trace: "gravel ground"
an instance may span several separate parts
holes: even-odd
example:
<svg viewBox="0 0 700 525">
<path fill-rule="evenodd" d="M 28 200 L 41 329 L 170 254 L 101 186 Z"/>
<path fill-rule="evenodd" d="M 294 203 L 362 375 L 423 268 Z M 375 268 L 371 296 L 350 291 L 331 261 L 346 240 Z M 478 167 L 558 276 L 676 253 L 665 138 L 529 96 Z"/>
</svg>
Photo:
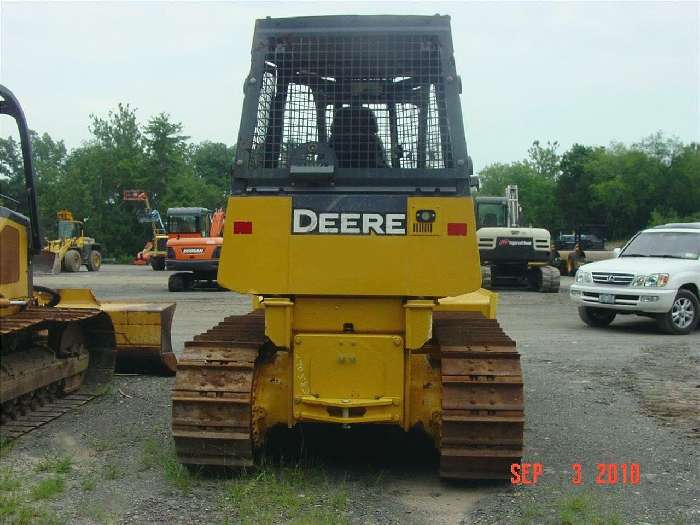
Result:
<svg viewBox="0 0 700 525">
<path fill-rule="evenodd" d="M 698 471 L 700 331 L 684 338 L 661 335 L 651 321 L 631 317 L 618 320 L 607 330 L 583 327 L 563 290 L 559 295 L 502 291 L 498 317 L 507 332 L 519 342 L 526 384 L 526 437 L 524 461 L 544 463 L 544 474 L 535 485 L 513 487 L 509 484 L 443 483 L 437 481 L 435 457 L 414 437 L 359 433 L 306 435 L 305 442 L 319 445 L 300 459 L 247 474 L 215 473 L 196 477 L 179 468 L 172 455 L 169 433 L 171 377 L 117 376 L 106 395 L 21 438 L 0 458 L 0 497 L 9 477 L 29 491 L 45 479 L 60 477 L 64 488 L 49 498 L 19 497 L 21 503 L 70 523 L 238 523 L 248 504 L 259 522 L 332 523 L 341 520 L 362 523 L 700 523 L 697 485 Z M 99 299 L 129 298 L 178 302 L 173 328 L 174 351 L 179 354 L 185 341 L 230 314 L 248 311 L 249 298 L 228 292 L 167 293 L 167 272 L 152 272 L 150 268 L 107 265 L 99 272 L 36 277 L 38 284 L 53 287 L 91 287 Z M 639 463 L 642 476 L 639 484 L 596 485 L 596 463 Z M 582 464 L 583 484 L 572 486 L 571 463 Z M 69 457 L 70 468 L 61 470 L 48 460 Z M 269 476 L 293 478 L 293 483 L 269 482 Z"/>
</svg>

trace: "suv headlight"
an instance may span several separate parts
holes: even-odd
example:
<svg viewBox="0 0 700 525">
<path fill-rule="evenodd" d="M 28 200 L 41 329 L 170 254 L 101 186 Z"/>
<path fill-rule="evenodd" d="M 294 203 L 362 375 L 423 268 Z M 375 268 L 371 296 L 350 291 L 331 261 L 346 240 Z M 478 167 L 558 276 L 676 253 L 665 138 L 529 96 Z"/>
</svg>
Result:
<svg viewBox="0 0 700 525">
<path fill-rule="evenodd" d="M 665 286 L 668 282 L 669 278 L 669 274 L 663 273 L 656 273 L 654 274 L 644 275 L 640 275 L 636 276 L 632 282 L 632 286 L 637 287 L 661 287 Z"/>
<path fill-rule="evenodd" d="M 592 278 L 591 273 L 586 271 L 578 270 L 575 277 L 575 282 L 578 283 L 592 283 Z"/>
</svg>

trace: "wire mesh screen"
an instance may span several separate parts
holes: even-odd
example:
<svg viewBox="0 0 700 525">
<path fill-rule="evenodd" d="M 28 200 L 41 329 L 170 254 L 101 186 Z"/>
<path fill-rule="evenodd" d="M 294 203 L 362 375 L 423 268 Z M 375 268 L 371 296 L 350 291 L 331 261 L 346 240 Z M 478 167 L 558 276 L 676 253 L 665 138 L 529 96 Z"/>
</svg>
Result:
<svg viewBox="0 0 700 525">
<path fill-rule="evenodd" d="M 256 121 L 250 154 L 250 168 L 275 168 L 293 165 L 333 165 L 340 168 L 413 168 L 436 169 L 453 167 L 445 104 L 439 41 L 431 35 L 384 35 L 328 36 L 324 35 L 272 37 L 268 39 L 263 77 L 260 84 Z"/>
</svg>

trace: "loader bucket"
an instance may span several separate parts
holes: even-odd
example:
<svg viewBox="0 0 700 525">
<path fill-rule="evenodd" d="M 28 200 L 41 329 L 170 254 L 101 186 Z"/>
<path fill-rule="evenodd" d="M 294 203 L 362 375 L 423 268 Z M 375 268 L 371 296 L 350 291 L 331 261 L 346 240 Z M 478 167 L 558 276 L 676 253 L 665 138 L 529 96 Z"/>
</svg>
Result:
<svg viewBox="0 0 700 525">
<path fill-rule="evenodd" d="M 34 270 L 40 273 L 56 274 L 60 272 L 60 260 L 55 253 L 44 249 L 40 254 L 34 256 L 32 261 Z"/>
<path fill-rule="evenodd" d="M 113 326 L 116 345 L 116 371 L 124 373 L 157 373 L 172 375 L 176 372 L 177 360 L 171 346 L 171 327 L 176 303 L 149 303 L 125 300 L 99 302 L 89 289 L 58 289 L 61 299 L 59 306 L 69 308 L 98 308 L 109 316 Z"/>
</svg>

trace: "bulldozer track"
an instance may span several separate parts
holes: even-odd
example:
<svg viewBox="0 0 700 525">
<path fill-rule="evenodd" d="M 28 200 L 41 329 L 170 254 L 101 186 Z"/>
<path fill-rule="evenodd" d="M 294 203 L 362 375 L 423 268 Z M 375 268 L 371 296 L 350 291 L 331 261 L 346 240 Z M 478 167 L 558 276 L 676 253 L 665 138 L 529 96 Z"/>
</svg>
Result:
<svg viewBox="0 0 700 525">
<path fill-rule="evenodd" d="M 504 333 L 496 321 L 473 313 L 435 312 L 434 317 L 433 340 L 427 344 L 425 350 L 440 357 L 442 372 L 442 403 L 440 453 L 440 476 L 447 478 L 470 479 L 502 479 L 510 476 L 510 465 L 521 460 L 523 440 L 523 385 L 518 352 L 513 341 Z M 253 465 L 252 416 L 254 369 L 259 350 L 265 342 L 263 312 L 258 311 L 245 315 L 228 317 L 216 326 L 185 344 L 185 351 L 178 364 L 176 381 L 172 391 L 172 430 L 179 460 L 184 464 L 247 467 Z"/>
<path fill-rule="evenodd" d="M 86 389 L 75 391 L 77 386 L 83 382 L 84 373 L 65 376 L 54 382 L 38 388 L 19 397 L 3 403 L 0 424 L 0 437 L 4 440 L 13 440 L 38 428 L 68 412 L 92 400 L 97 394 Z M 24 309 L 16 314 L 0 318 L 0 335 L 9 337 L 26 332 L 37 332 L 62 326 L 66 326 L 98 316 L 102 312 L 97 309 L 82 309 L 39 307 L 34 306 Z M 2 357 L 13 356 L 15 352 L 24 352 L 27 356 L 32 352 L 44 352 L 48 350 L 47 346 L 9 352 Z M 8 376 L 3 380 L 10 380 Z M 41 373 L 42 369 L 35 372 Z"/>
<path fill-rule="evenodd" d="M 38 325 L 54 322 L 63 322 L 78 321 L 91 318 L 101 313 L 99 309 L 52 308 L 49 307 L 29 307 L 16 314 L 0 318 L 0 335 L 6 335 L 31 327 L 42 328 Z"/>
<path fill-rule="evenodd" d="M 185 350 L 178 363 L 176 379 L 172 392 L 172 431 L 179 460 L 184 464 L 233 466 L 244 467 L 253 465 L 253 448 L 251 438 L 251 415 L 254 366 L 259 350 L 265 342 L 264 315 L 262 311 L 255 311 L 245 315 L 228 317 L 211 329 L 197 336 L 185 344 Z"/>
<path fill-rule="evenodd" d="M 502 330 L 495 319 L 487 319 L 479 314 L 464 312 L 435 312 L 432 345 L 437 345 L 441 361 L 442 387 L 442 404 L 440 450 L 440 475 L 444 478 L 471 479 L 504 479 L 510 477 L 510 464 L 520 462 L 522 454 L 524 417 L 523 383 L 519 356 L 515 344 Z"/>
<path fill-rule="evenodd" d="M 0 438 L 7 441 L 13 440 L 38 428 L 72 410 L 85 404 L 94 398 L 95 394 L 74 393 L 66 396 L 58 398 L 45 404 L 39 408 L 29 411 L 23 415 L 19 415 L 16 419 L 6 422 L 0 426 Z"/>
</svg>

